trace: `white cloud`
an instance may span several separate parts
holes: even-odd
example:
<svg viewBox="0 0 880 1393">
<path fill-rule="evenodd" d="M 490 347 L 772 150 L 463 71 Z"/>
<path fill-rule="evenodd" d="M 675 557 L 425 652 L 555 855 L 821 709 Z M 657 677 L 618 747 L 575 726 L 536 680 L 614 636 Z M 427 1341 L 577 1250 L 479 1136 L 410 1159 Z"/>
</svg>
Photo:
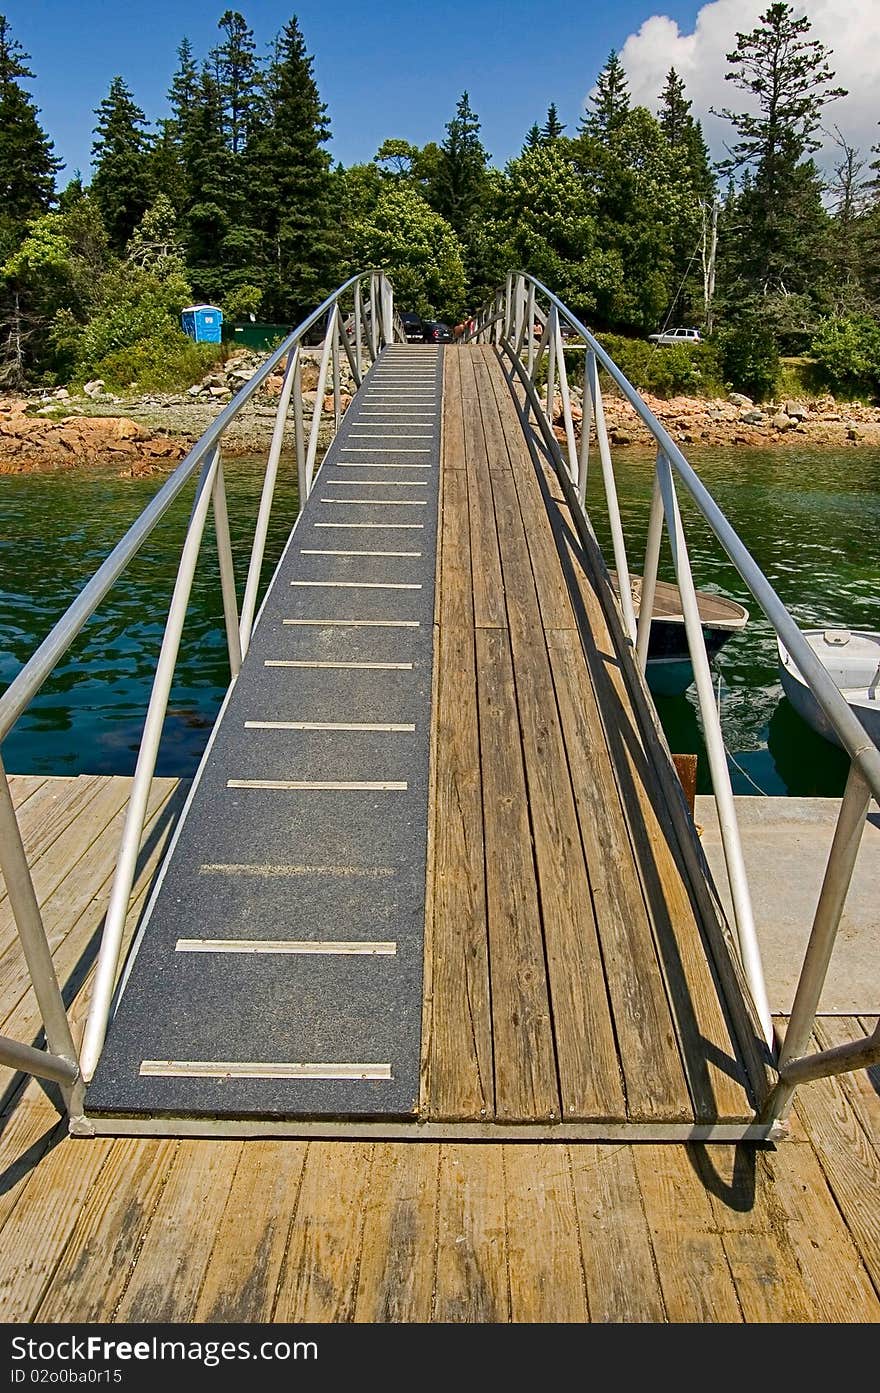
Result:
<svg viewBox="0 0 880 1393">
<path fill-rule="evenodd" d="M 747 96 L 724 78 L 729 68 L 725 55 L 736 47 L 736 32 L 750 32 L 768 6 L 770 0 L 711 0 L 699 10 L 692 33 L 682 32 L 677 22 L 664 14 L 651 15 L 626 41 L 620 52 L 634 101 L 655 110 L 669 67 L 674 67 L 685 82 L 688 96 L 693 102 L 693 115 L 703 121 L 704 131 L 715 159 L 724 156 L 724 143 L 732 138 L 732 126 L 709 114 L 711 106 L 742 110 Z M 866 152 L 880 140 L 880 105 L 877 100 L 878 54 L 880 50 L 880 3 L 876 0 L 810 0 L 808 5 L 795 5 L 797 14 L 807 13 L 813 26 L 809 36 L 832 48 L 831 68 L 836 72 L 835 85 L 846 87 L 849 95 L 826 106 L 822 121 L 828 129 L 838 125 L 848 141 Z M 827 150 L 817 157 L 825 165 L 830 157 Z"/>
</svg>

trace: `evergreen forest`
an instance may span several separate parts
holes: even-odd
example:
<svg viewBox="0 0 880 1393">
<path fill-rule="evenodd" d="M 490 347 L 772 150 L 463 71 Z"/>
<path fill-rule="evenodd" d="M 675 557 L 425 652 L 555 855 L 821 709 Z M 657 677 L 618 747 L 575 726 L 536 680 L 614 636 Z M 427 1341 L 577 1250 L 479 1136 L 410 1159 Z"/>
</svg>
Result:
<svg viewBox="0 0 880 1393">
<path fill-rule="evenodd" d="M 293 327 L 351 272 L 372 265 L 388 269 L 400 307 L 454 323 L 478 307 L 512 267 L 533 272 L 610 344 L 622 366 L 644 361 L 648 334 L 670 324 L 700 326 L 706 341 L 693 360 L 685 348 L 669 388 L 698 389 L 701 377 L 761 396 L 773 394 L 781 358 L 803 360 L 824 384 L 843 395 L 877 397 L 880 387 L 880 146 L 859 150 L 846 137 L 847 93 L 836 83 L 833 52 L 812 37 L 810 21 L 782 0 L 769 6 L 752 32 L 731 34 L 726 87 L 716 113 L 727 125 L 726 158 L 714 164 L 681 76 L 670 69 L 653 111 L 632 102 L 622 61 L 612 50 L 581 113 L 537 112 L 518 155 L 500 168 L 482 142 L 480 118 L 467 91 L 451 101 L 449 119 L 434 141 L 417 147 L 391 131 L 369 162 L 342 168 L 328 154 L 332 119 L 318 89 L 306 38 L 293 16 L 263 53 L 243 14 L 229 9 L 218 18 L 216 47 L 200 55 L 182 38 L 161 119 L 151 124 L 122 74 L 113 75 L 95 114 L 91 176 L 59 181 L 61 165 L 31 94 L 31 63 L 3 14 L 0 20 L 0 382 L 6 391 L 101 378 L 118 387 L 183 386 L 204 371 L 207 347 L 193 344 L 180 330 L 180 310 L 195 301 L 220 305 L 227 319 Z M 831 138 L 836 154 L 832 169 L 819 170 L 815 155 Z"/>
</svg>

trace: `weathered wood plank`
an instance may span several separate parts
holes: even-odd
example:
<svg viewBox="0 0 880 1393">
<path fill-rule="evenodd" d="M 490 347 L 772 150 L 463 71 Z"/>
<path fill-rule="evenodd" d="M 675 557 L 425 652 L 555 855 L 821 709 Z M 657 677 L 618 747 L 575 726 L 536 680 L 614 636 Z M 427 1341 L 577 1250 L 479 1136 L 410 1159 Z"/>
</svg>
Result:
<svg viewBox="0 0 880 1393">
<path fill-rule="evenodd" d="M 5 1322 L 23 1322 L 33 1318 L 53 1273 L 59 1253 L 63 1251 L 76 1222 L 81 1207 L 114 1146 L 112 1140 L 98 1139 L 77 1148 L 75 1162 L 72 1153 L 73 1143 L 64 1141 L 45 1152 L 40 1160 L 39 1177 L 24 1185 L 17 1201 L 3 1226 L 0 1247 L 0 1308 Z"/>
<path fill-rule="evenodd" d="M 689 1117 L 693 1112 L 673 1024 L 627 832 L 617 798 L 616 785 L 578 636 L 569 631 L 547 635 L 555 687 L 568 754 L 608 984 L 626 1087 L 628 1116 L 639 1119 Z"/>
<path fill-rule="evenodd" d="M 435 1262 L 440 1147 L 434 1144 L 400 1145 L 383 1144 L 376 1147 L 370 1185 L 365 1199 L 366 1215 L 354 1317 L 357 1322 L 426 1322 L 431 1321 Z"/>
<path fill-rule="evenodd" d="M 591 1322 L 600 1323 L 662 1322 L 666 1317 L 633 1159 L 633 1146 L 601 1146 L 588 1144 L 570 1147 L 569 1152 Z"/>
<path fill-rule="evenodd" d="M 536 882 L 509 640 L 506 630 L 477 630 L 477 663 L 480 736 L 484 798 L 489 952 L 495 1068 L 495 1104 L 497 1116 L 508 1121 L 560 1117 L 560 1110 Z"/>
<path fill-rule="evenodd" d="M 244 1143 L 228 1140 L 207 1142 L 182 1140 L 177 1151 L 115 1318 L 122 1322 L 194 1321 L 208 1263 L 214 1248 Z"/>
<path fill-rule="evenodd" d="M 454 470 L 464 470 L 466 466 L 464 450 L 460 365 L 459 353 L 446 351 L 444 357 L 442 436 L 442 461 L 443 471 Z"/>
<path fill-rule="evenodd" d="M 309 1148 L 278 1294 L 275 1319 L 282 1322 L 347 1321 L 353 1318 L 374 1147 L 369 1143 L 336 1144 L 311 1142 Z"/>
<path fill-rule="evenodd" d="M 873 1066 L 870 1070 L 862 1069 L 836 1076 L 848 1103 L 876 1150 L 880 1153 L 880 1066 Z M 823 1049 L 837 1047 L 859 1039 L 860 1035 L 874 1032 L 874 1023 L 867 1024 L 863 1019 L 852 1017 L 824 1017 L 817 1018 L 814 1030 L 817 1046 Z M 809 1085 L 802 1088 L 798 1095 L 801 1105 L 801 1112 L 809 1112 L 812 1091 Z"/>
<path fill-rule="evenodd" d="M 97 790 L 94 799 L 65 830 L 32 868 L 35 891 L 40 903 L 44 928 L 53 953 L 93 898 L 112 874 L 118 854 L 128 795 L 128 780 L 114 780 Z M 0 1011 L 10 1010 L 27 988 L 29 980 L 11 911 L 5 905 L 0 908 Z M 152 805 L 165 796 L 161 785 L 153 790 Z"/>
<path fill-rule="evenodd" d="M 575 616 L 564 574 L 554 540 L 546 525 L 546 505 L 535 485 L 534 467 L 516 411 L 516 405 L 495 355 L 487 363 L 489 384 L 494 394 L 504 433 L 510 461 L 517 485 L 529 540 L 529 553 L 540 603 L 543 627 L 549 631 L 576 628 Z M 544 528 L 531 529 L 530 525 L 532 512 L 545 521 Z M 521 489 L 530 479 L 533 485 L 526 496 Z"/>
<path fill-rule="evenodd" d="M 428 1115 L 435 1118 L 480 1118 L 494 1115 L 494 1096 L 482 799 L 473 630 L 444 628 L 439 633 L 437 725 L 431 961 L 431 999 L 427 1007 L 424 1102 Z"/>
<path fill-rule="evenodd" d="M 506 628 L 507 620 L 487 452 L 479 401 L 464 402 L 464 429 L 468 484 L 468 498 L 473 599 L 475 623 L 478 628 Z M 464 381 L 469 372 L 473 377 L 473 367 L 468 357 L 462 363 L 463 391 Z"/>
<path fill-rule="evenodd" d="M 81 1209 L 35 1317 L 42 1322 L 64 1321 L 103 1322 L 111 1319 L 124 1289 L 177 1151 L 176 1140 L 128 1139 L 114 1142 L 94 1186 Z M 68 1154 L 68 1165 L 74 1169 L 80 1164 L 79 1155 L 94 1143 L 70 1139 L 62 1143 Z"/>
<path fill-rule="evenodd" d="M 740 1322 L 743 1317 L 721 1238 L 717 1232 L 709 1200 L 685 1146 L 645 1144 L 632 1147 L 667 1314 L 672 1322 Z"/>
<path fill-rule="evenodd" d="M 504 1147 L 508 1263 L 512 1321 L 545 1323 L 584 1322 L 589 1318 L 579 1238 L 578 1220 L 566 1147 L 519 1144 Z"/>
<path fill-rule="evenodd" d="M 194 1318 L 198 1322 L 241 1322 L 264 1323 L 272 1319 L 275 1297 L 306 1158 L 307 1143 L 288 1140 L 250 1141 L 243 1148 L 207 1267 Z"/>
<path fill-rule="evenodd" d="M 877 1322 L 880 1318 L 880 1303 L 852 1237 L 832 1195 L 812 1145 L 808 1143 L 787 1143 L 779 1147 L 772 1171 L 779 1203 L 786 1216 L 786 1234 L 792 1246 L 819 1320 L 833 1322 Z"/>
<path fill-rule="evenodd" d="M 442 630 L 448 627 L 474 629 L 474 599 L 471 568 L 467 474 L 462 470 L 451 470 L 444 480 L 440 541 L 441 575 L 439 601 L 439 622 Z"/>
<path fill-rule="evenodd" d="M 63 938 L 54 954 L 56 973 L 69 1006 L 72 1023 L 81 1019 L 86 1008 L 84 1003 L 76 1001 L 91 972 L 111 883 L 109 877 L 100 895 L 91 900 L 82 915 Z M 146 892 L 155 873 L 183 797 L 183 791 L 176 781 L 168 781 L 152 790 L 151 803 L 155 809 L 147 824 L 129 912 L 126 923 L 127 944 L 142 909 Z M 10 1011 L 4 1014 L 0 1029 L 13 1038 L 29 1043 L 39 1037 L 42 1024 L 33 991 L 29 987 Z M 12 1070 L 0 1066 L 0 1097 L 6 1098 L 17 1077 Z"/>
<path fill-rule="evenodd" d="M 849 1097 L 841 1075 L 818 1080 L 803 1086 L 795 1097 L 795 1108 L 818 1155 L 830 1189 L 846 1219 L 847 1226 L 876 1288 L 880 1291 L 880 1207 L 877 1202 L 880 1191 L 880 1155 L 862 1125 L 860 1113 L 865 1111 L 861 1103 L 857 1112 L 853 1104 L 851 1084 Z"/>
<path fill-rule="evenodd" d="M 719 1035 L 709 1019 L 697 1023 L 704 1038 L 714 1041 L 724 1056 L 739 1055 L 754 1096 L 762 1100 L 775 1080 L 731 936 L 706 877 L 705 859 L 697 845 L 655 711 L 641 683 L 625 679 L 618 652 L 626 646 L 617 620 L 618 639 L 611 634 L 598 591 L 611 593 L 607 583 L 598 579 L 602 562 L 584 551 L 563 498 L 562 485 L 553 470 L 545 463 L 540 470 L 540 487 L 545 498 L 573 596 L 582 596 L 580 616 L 590 660 L 597 665 L 596 687 L 611 692 L 611 710 L 618 700 L 633 716 L 624 726 L 626 759 L 618 759 L 617 750 L 612 751 L 622 773 L 631 778 L 628 765 L 636 765 L 636 787 L 645 783 L 651 799 L 641 804 L 648 827 L 652 828 L 651 811 L 654 806 L 666 809 L 658 841 L 653 830 L 651 844 L 663 861 L 670 855 L 682 887 L 669 907 L 674 910 L 673 924 L 680 913 L 694 917 L 691 898 L 699 913 L 698 935 L 680 935 L 682 962 L 688 972 L 705 962 L 722 986 L 725 1016 Z M 683 1027 L 692 1030 L 691 1011 L 712 1011 L 713 994 L 678 990 L 675 971 L 668 978 L 674 1009 L 683 1012 Z M 692 1087 L 700 1090 L 700 1074 L 705 1066 L 698 1049 Z M 662 933 L 657 940 L 663 958 L 664 940 Z M 724 1045 L 725 1037 L 737 1043 L 729 1049 Z M 653 872 L 646 879 L 646 889 L 656 878 Z M 531 485 L 537 486 L 537 478 L 532 470 Z M 618 729 L 613 721 L 608 728 L 612 734 Z M 674 953 L 666 955 L 674 969 Z M 718 1078 L 718 1090 L 726 1085 Z"/>
<path fill-rule="evenodd" d="M 438 1237 L 435 1285 L 434 1321 L 460 1323 L 509 1321 L 510 1314 L 503 1160 L 502 1148 L 491 1145 L 443 1145 L 440 1153 Z"/>
<path fill-rule="evenodd" d="M 642 738 L 614 650 L 604 613 L 589 577 L 582 571 L 572 573 L 572 584 L 579 587 L 585 625 L 580 658 L 573 644 L 563 637 L 559 642 L 579 668 L 584 664 L 593 678 L 596 706 L 586 696 L 588 725 L 598 733 L 590 738 L 591 757 L 602 759 L 605 743 L 649 914 L 648 927 L 678 1036 L 696 1116 L 704 1121 L 718 1117 L 745 1120 L 753 1115 L 738 1040 L 727 1017 L 721 991 L 669 834 L 668 819 L 660 819 L 665 797 L 643 747 Z M 560 536 L 561 521 L 551 503 L 550 516 L 559 544 L 573 555 L 570 536 Z M 533 492 L 537 482 L 523 474 L 516 475 L 523 499 Z M 577 677 L 575 692 L 585 687 L 583 677 Z M 569 748 L 575 748 L 576 735 L 569 735 Z"/>
<path fill-rule="evenodd" d="M 89 804 L 98 788 L 107 786 L 110 780 L 105 776 L 90 776 L 82 775 L 72 779 L 47 778 L 40 788 L 17 809 L 17 821 L 29 864 L 33 866 Z M 0 874 L 0 905 L 6 913 L 6 886 Z"/>
<path fill-rule="evenodd" d="M 66 1133 L 66 1123 L 51 1104 L 36 1081 L 32 1081 L 26 1088 L 14 1107 L 7 1111 L 0 1122 L 0 1226 L 1 1230 L 26 1187 L 38 1175 L 41 1159 Z"/>
<path fill-rule="evenodd" d="M 807 1321 L 819 1318 L 786 1231 L 786 1216 L 779 1205 L 774 1182 L 774 1153 L 744 1146 L 694 1146 L 688 1152 L 708 1197 L 716 1225 L 721 1235 L 746 1321 Z"/>
<path fill-rule="evenodd" d="M 512 657 L 540 900 L 563 1115 L 566 1119 L 625 1117 L 619 1065 L 589 882 L 537 599 L 513 480 L 509 472 L 492 477 L 509 622 Z M 679 1069 L 680 1102 L 686 1116 L 690 1109 Z M 642 1020 L 639 1040 L 653 1033 Z"/>
<path fill-rule="evenodd" d="M 506 438 L 490 378 L 490 369 L 486 359 L 486 354 L 494 355 L 494 350 L 486 346 L 474 357 L 473 365 L 480 407 L 488 468 L 491 475 L 499 473 L 509 475 L 511 467 Z"/>
</svg>

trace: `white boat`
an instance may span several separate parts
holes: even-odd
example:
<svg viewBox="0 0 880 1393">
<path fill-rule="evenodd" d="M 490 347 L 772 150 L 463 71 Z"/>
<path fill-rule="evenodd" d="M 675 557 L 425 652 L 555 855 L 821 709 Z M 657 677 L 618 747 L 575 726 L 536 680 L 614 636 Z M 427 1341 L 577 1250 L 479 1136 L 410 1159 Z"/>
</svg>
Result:
<svg viewBox="0 0 880 1393">
<path fill-rule="evenodd" d="M 842 629 L 814 629 L 801 632 L 874 742 L 880 748 L 880 633 Z M 777 639 L 780 675 L 784 692 L 801 717 L 819 734 L 839 746 L 841 743 L 822 709 L 809 689 L 781 640 Z"/>
</svg>

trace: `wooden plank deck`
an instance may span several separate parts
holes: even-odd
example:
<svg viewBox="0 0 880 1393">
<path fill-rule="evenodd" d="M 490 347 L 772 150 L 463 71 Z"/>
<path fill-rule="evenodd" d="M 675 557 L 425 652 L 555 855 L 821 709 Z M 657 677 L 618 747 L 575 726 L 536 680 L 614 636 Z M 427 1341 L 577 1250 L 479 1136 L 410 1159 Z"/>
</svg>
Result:
<svg viewBox="0 0 880 1393">
<path fill-rule="evenodd" d="M 734 965 L 719 970 L 715 929 L 668 816 L 645 725 L 622 671 L 600 588 L 552 475 L 533 461 L 507 408 L 509 390 L 489 353 L 448 354 L 447 389 L 458 380 L 447 415 L 436 643 L 435 792 L 421 1115 L 433 1121 L 497 1118 L 503 1142 L 68 1137 L 51 1088 L 5 1075 L 0 1116 L 0 1317 L 5 1321 L 797 1321 L 880 1322 L 880 1235 L 875 1208 L 880 1166 L 880 1075 L 863 1071 L 800 1090 L 789 1138 L 776 1146 L 569 1142 L 517 1141 L 517 1118 L 603 1117 L 618 1119 L 749 1117 L 746 1077 L 760 1072 L 725 1001 L 738 983 Z M 12 786 L 75 1033 L 80 1033 L 129 780 L 15 778 Z M 5 915 L 0 887 L 0 1029 L 22 1040 L 39 1039 L 38 1016 Z M 128 933 L 132 932 L 186 789 L 174 780 L 156 780 Z M 463 416 L 477 402 L 486 451 L 476 507 L 471 494 Z M 820 1047 L 873 1030 L 872 1019 L 821 1018 L 815 1032 Z M 668 1057 L 661 1067 L 658 1041 L 638 1039 L 641 1018 L 667 1033 Z M 634 983 L 626 953 L 643 953 L 644 980 Z M 500 591 L 474 585 L 474 556 Z M 574 989 L 570 976 L 602 970 Z"/>
<path fill-rule="evenodd" d="M 506 1124 L 543 1121 L 666 1124 L 748 1122 L 763 1084 L 754 1031 L 720 926 L 709 902 L 699 909 L 668 811 L 668 794 L 679 796 L 648 756 L 664 757 L 654 732 L 641 721 L 625 681 L 593 562 L 577 541 L 556 480 L 527 447 L 512 394 L 493 349 L 464 348 L 446 355 L 439 599 L 435 640 L 437 676 L 433 858 L 434 910 L 428 932 L 431 984 L 423 1032 L 422 1117 L 458 1122 L 495 1119 Z"/>
</svg>

